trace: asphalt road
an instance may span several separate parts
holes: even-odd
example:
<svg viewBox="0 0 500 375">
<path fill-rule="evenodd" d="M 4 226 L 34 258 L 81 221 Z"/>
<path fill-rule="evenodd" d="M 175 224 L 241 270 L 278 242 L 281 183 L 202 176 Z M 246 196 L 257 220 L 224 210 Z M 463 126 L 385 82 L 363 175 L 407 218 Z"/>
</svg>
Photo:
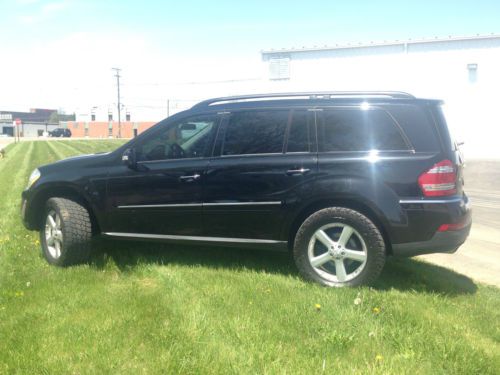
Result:
<svg viewBox="0 0 500 375">
<path fill-rule="evenodd" d="M 465 170 L 465 190 L 470 199 L 473 211 L 473 223 L 470 235 L 465 244 L 461 246 L 455 254 L 432 254 L 419 257 L 431 262 L 458 272 L 478 281 L 500 287 L 500 160 L 492 161 L 485 161 L 473 160 L 467 162 Z"/>
</svg>

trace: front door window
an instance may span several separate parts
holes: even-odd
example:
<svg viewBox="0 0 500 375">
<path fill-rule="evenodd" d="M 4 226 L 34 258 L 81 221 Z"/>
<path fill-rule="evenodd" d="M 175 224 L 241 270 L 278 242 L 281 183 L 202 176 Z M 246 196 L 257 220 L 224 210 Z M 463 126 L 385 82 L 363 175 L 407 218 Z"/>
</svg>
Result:
<svg viewBox="0 0 500 375">
<path fill-rule="evenodd" d="M 199 158 L 204 156 L 212 140 L 216 126 L 217 115 L 207 115 L 203 116 L 191 117 L 166 127 L 162 130 L 153 134 L 146 140 L 136 147 L 137 161 L 156 161 L 174 159 Z"/>
</svg>

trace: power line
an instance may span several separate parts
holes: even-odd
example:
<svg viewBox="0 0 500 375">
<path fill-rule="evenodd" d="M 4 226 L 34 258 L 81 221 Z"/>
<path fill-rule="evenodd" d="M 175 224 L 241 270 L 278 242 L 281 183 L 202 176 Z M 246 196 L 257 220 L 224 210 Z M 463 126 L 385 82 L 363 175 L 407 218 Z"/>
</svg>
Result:
<svg viewBox="0 0 500 375">
<path fill-rule="evenodd" d="M 161 82 L 153 82 L 147 83 L 149 82 L 139 83 L 126 83 L 127 86 L 160 86 L 183 85 L 201 85 L 206 84 L 229 83 L 234 83 L 254 81 L 259 81 L 263 78 L 243 78 L 241 79 L 215 80 L 213 81 L 183 81 Z"/>
<path fill-rule="evenodd" d="M 120 93 L 120 73 L 121 69 L 119 68 L 113 68 L 111 69 L 115 71 L 115 76 L 117 79 L 117 93 L 118 99 L 117 103 L 118 117 L 118 138 L 121 138 L 121 112 Z"/>
</svg>

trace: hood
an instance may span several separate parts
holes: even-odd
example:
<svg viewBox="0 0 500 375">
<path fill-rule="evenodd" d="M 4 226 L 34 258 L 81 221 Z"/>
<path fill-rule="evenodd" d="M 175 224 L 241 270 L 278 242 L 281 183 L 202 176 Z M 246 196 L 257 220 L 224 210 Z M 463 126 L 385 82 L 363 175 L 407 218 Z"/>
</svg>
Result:
<svg viewBox="0 0 500 375">
<path fill-rule="evenodd" d="M 61 169 L 67 170 L 69 168 L 83 168 L 95 166 L 102 166 L 106 165 L 108 161 L 112 159 L 112 152 L 108 152 L 106 153 L 102 153 L 81 155 L 75 156 L 60 160 L 50 164 L 44 165 L 38 168 L 42 171 L 48 171 L 52 172 Z"/>
</svg>

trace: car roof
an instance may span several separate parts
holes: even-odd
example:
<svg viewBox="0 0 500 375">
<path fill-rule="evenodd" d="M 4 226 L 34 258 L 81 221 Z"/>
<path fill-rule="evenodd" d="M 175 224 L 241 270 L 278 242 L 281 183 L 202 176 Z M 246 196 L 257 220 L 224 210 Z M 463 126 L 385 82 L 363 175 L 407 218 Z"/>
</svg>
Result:
<svg viewBox="0 0 500 375">
<path fill-rule="evenodd" d="M 421 102 L 436 104 L 442 104 L 442 101 L 433 99 L 419 99 L 408 93 L 396 91 L 345 91 L 341 92 L 304 92 L 261 94 L 221 97 L 205 100 L 193 106 L 192 110 L 208 110 L 213 109 L 220 110 L 238 108 L 273 107 L 304 106 L 347 105 L 358 105 L 365 102 L 375 104 L 392 103 L 410 103 Z"/>
</svg>

